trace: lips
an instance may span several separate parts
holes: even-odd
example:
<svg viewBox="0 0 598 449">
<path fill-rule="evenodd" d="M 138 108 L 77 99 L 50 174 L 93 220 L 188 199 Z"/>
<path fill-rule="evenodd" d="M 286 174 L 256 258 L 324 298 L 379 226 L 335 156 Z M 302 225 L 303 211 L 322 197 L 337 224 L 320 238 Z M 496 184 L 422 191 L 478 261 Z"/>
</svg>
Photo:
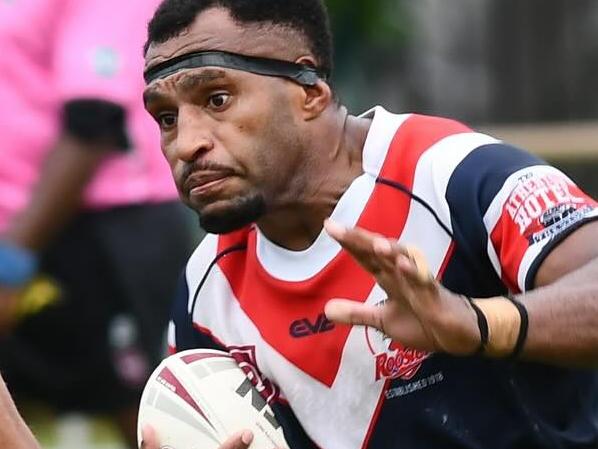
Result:
<svg viewBox="0 0 598 449">
<path fill-rule="evenodd" d="M 213 187 L 214 187 L 222 181 L 232 176 L 232 173 L 228 171 L 198 171 L 188 176 L 183 185 L 183 190 L 188 194 L 197 194 L 199 195 L 208 191 Z"/>
</svg>

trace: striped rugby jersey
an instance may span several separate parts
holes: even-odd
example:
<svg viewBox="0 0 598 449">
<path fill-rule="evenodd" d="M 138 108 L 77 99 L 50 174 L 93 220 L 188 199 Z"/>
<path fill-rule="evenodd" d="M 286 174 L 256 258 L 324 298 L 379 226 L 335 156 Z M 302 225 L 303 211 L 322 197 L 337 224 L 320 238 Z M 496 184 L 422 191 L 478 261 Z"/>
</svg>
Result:
<svg viewBox="0 0 598 449">
<path fill-rule="evenodd" d="M 254 225 L 228 235 L 208 235 L 189 261 L 168 332 L 172 352 L 201 346 L 229 350 L 275 410 L 292 448 L 317 446 L 324 449 L 399 448 L 411 449 L 478 448 L 585 448 L 598 446 L 596 373 L 530 363 L 426 353 L 406 348 L 368 327 L 334 325 L 323 316 L 323 307 L 330 298 L 347 298 L 373 304 L 381 302 L 387 295 L 363 269 L 324 232 L 303 252 L 288 251 L 271 243 Z M 565 175 L 532 156 L 452 120 L 411 114 L 394 115 L 377 106 L 365 115 L 373 119 L 363 152 L 363 171 L 342 196 L 331 217 L 346 226 L 359 226 L 421 248 L 438 279 L 453 292 L 482 297 L 531 289 L 538 266 L 551 249 L 576 228 L 598 216 L 597 203 L 578 189 Z"/>
</svg>

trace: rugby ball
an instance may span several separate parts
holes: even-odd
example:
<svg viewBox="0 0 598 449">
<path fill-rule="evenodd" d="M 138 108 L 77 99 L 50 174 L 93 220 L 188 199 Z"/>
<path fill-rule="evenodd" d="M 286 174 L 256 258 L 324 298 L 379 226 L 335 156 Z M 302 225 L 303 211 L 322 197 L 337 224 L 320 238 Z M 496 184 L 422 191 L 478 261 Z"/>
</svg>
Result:
<svg viewBox="0 0 598 449">
<path fill-rule="evenodd" d="M 248 429 L 253 432 L 254 436 L 250 449 L 261 449 L 288 448 L 282 429 L 276 420 L 272 410 L 229 354 L 221 351 L 202 349 L 193 349 L 174 354 L 162 361 L 152 374 L 146 384 L 141 399 L 138 418 L 137 432 L 139 445 L 141 444 L 141 429 L 146 425 L 152 425 L 162 449 L 217 449 L 233 434 L 241 430 Z"/>
</svg>

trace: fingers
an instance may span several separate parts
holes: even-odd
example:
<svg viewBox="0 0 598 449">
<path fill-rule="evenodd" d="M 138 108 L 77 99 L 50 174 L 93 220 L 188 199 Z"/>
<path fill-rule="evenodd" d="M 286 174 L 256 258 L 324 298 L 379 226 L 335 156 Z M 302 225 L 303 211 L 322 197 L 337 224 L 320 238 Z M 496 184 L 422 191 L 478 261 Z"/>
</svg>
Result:
<svg viewBox="0 0 598 449">
<path fill-rule="evenodd" d="M 223 443 L 220 447 L 220 449 L 247 449 L 253 440 L 254 437 L 252 432 L 248 430 L 244 430 L 234 434 Z"/>
<path fill-rule="evenodd" d="M 396 257 L 396 267 L 407 280 L 420 285 L 435 284 L 435 279 L 429 268 L 424 255 L 419 249 L 413 246 L 405 246 Z"/>
<path fill-rule="evenodd" d="M 155 430 L 149 425 L 145 425 L 142 429 L 142 439 L 140 449 L 159 449 L 159 444 Z"/>
<path fill-rule="evenodd" d="M 383 324 L 382 316 L 380 307 L 371 305 L 367 305 L 359 302 L 341 299 L 334 299 L 327 302 L 325 306 L 325 314 L 328 319 L 335 322 L 347 324 L 371 326 L 382 330 Z"/>
<path fill-rule="evenodd" d="M 247 449 L 253 440 L 253 433 L 247 429 L 234 434 L 221 445 L 219 449 Z M 142 441 L 139 449 L 160 449 L 160 447 L 155 430 L 150 425 L 145 425 L 142 430 Z"/>
<path fill-rule="evenodd" d="M 325 229 L 329 235 L 333 238 L 356 259 L 358 263 L 373 274 L 377 274 L 382 268 L 381 260 L 376 255 L 372 243 L 375 238 L 380 236 L 358 228 L 348 229 L 330 220 L 325 220 L 324 225 Z"/>
<path fill-rule="evenodd" d="M 328 234 L 336 240 L 349 252 L 353 255 L 362 266 L 375 275 L 384 270 L 393 275 L 399 274 L 405 276 L 407 280 L 422 285 L 434 283 L 434 278 L 429 269 L 423 253 L 413 246 L 403 246 L 392 240 L 377 234 L 358 228 L 348 229 L 330 220 L 326 220 L 324 226 Z"/>
</svg>

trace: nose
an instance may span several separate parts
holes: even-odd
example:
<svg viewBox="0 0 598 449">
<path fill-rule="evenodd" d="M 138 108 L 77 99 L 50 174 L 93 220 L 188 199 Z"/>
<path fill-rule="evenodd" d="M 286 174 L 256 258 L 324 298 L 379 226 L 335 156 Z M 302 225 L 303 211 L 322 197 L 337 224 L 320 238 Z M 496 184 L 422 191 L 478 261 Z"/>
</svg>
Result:
<svg viewBox="0 0 598 449">
<path fill-rule="evenodd" d="M 214 142 L 212 133 L 210 129 L 209 118 L 200 112 L 189 108 L 181 108 L 178 115 L 176 149 L 178 158 L 186 162 L 192 162 L 214 148 Z"/>
</svg>

